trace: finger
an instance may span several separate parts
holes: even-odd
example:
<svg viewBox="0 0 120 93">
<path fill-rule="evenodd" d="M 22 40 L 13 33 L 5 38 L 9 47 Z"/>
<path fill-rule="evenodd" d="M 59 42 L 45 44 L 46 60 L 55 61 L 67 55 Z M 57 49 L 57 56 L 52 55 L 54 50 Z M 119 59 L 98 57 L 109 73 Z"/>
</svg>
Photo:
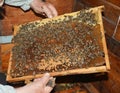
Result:
<svg viewBox="0 0 120 93">
<path fill-rule="evenodd" d="M 42 79 L 40 78 L 36 78 L 38 79 L 34 79 L 34 82 L 39 81 Z"/>
<path fill-rule="evenodd" d="M 47 6 L 51 11 L 53 15 L 53 16 L 57 16 L 58 14 L 58 13 L 54 6 L 49 3 L 46 4 L 49 6 Z"/>
<path fill-rule="evenodd" d="M 44 5 L 43 8 L 43 10 L 41 11 L 45 12 L 48 17 L 48 18 L 52 18 L 53 16 L 51 10 L 46 6 L 48 5 Z"/>
<path fill-rule="evenodd" d="M 41 79 L 43 85 L 44 85 L 45 87 L 48 82 L 50 78 L 50 74 L 48 73 L 46 73 Z"/>
<path fill-rule="evenodd" d="M 45 85 L 47 86 L 54 87 L 55 86 L 55 82 L 56 78 L 50 77 L 50 78 L 47 84 Z"/>
<path fill-rule="evenodd" d="M 4 0 L 0 0 L 0 6 L 1 8 L 4 2 Z"/>
<path fill-rule="evenodd" d="M 55 80 L 56 78 L 51 77 L 46 87 L 45 88 L 46 93 L 50 93 L 55 86 Z"/>
<path fill-rule="evenodd" d="M 45 93 L 50 93 L 53 89 L 53 87 L 47 86 L 45 88 Z"/>
</svg>

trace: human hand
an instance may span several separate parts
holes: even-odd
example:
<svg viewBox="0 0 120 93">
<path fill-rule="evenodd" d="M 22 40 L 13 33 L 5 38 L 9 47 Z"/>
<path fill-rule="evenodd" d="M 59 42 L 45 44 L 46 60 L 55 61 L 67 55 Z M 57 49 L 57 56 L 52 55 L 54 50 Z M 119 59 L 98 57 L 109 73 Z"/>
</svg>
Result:
<svg viewBox="0 0 120 93">
<path fill-rule="evenodd" d="M 0 6 L 1 8 L 4 2 L 4 0 L 0 0 Z"/>
<path fill-rule="evenodd" d="M 31 83 L 30 83 L 27 85 L 23 87 L 19 88 L 16 89 L 16 93 L 50 93 L 52 90 L 54 86 L 52 86 L 52 87 L 47 85 L 49 81 L 52 77 L 49 77 L 51 76 L 47 73 L 41 78 L 36 79 Z"/>
<path fill-rule="evenodd" d="M 47 2 L 43 2 L 42 0 L 33 0 L 30 4 L 31 8 L 37 13 L 40 14 L 44 14 L 49 18 L 50 18 L 54 17 L 58 15 L 57 11 L 53 5 Z"/>
</svg>

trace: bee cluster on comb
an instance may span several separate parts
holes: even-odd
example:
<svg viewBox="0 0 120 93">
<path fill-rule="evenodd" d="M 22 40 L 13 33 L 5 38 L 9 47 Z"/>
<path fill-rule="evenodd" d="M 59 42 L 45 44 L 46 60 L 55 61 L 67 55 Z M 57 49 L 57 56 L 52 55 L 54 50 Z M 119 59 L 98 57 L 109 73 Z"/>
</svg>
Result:
<svg viewBox="0 0 120 93">
<path fill-rule="evenodd" d="M 83 9 L 74 16 L 68 15 L 64 15 L 62 19 L 60 17 L 56 20 L 50 20 L 46 23 L 42 22 L 38 22 L 30 23 L 22 25 L 16 35 L 14 36 L 13 41 L 14 45 L 15 45 L 12 50 L 12 67 L 10 71 L 11 76 L 14 78 L 18 77 L 31 75 L 42 74 L 46 72 L 60 72 L 64 71 L 77 69 L 84 68 L 99 66 L 105 64 L 105 58 L 104 60 L 105 55 L 103 49 L 102 41 L 102 37 L 100 29 L 100 23 L 99 25 L 96 18 L 96 14 L 92 11 L 90 11 Z"/>
</svg>

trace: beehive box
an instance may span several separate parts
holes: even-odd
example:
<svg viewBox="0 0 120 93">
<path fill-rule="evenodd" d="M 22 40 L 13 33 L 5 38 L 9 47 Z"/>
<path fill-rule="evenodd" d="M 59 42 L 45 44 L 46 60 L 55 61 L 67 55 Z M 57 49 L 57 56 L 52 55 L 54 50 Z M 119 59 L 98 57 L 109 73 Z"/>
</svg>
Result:
<svg viewBox="0 0 120 93">
<path fill-rule="evenodd" d="M 14 27 L 14 35 L 13 42 L 14 46 L 12 49 L 9 64 L 7 76 L 7 81 L 12 82 L 27 80 L 32 79 L 43 76 L 44 73 L 48 72 L 53 76 L 60 76 L 76 74 L 83 74 L 92 73 L 105 72 L 109 70 L 110 68 L 107 50 L 103 26 L 101 13 L 103 8 L 103 6 L 99 6 L 99 7 L 92 8 L 78 11 L 73 13 L 67 14 L 62 15 L 51 19 L 45 19 L 32 22 L 20 25 Z"/>
</svg>

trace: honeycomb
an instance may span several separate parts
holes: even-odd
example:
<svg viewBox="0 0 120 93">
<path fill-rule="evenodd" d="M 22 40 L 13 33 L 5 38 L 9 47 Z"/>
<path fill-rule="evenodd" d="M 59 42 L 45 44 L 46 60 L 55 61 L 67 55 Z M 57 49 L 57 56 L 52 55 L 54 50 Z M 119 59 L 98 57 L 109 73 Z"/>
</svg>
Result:
<svg viewBox="0 0 120 93">
<path fill-rule="evenodd" d="M 76 16 L 66 15 L 64 15 L 63 19 L 59 18 L 56 20 L 50 20 L 46 23 L 42 22 L 40 23 L 41 25 L 36 27 L 39 23 L 40 22 L 35 22 L 26 24 L 21 26 L 19 30 L 14 37 L 12 41 L 14 44 L 14 46 L 12 50 L 12 67 L 10 70 L 10 74 L 13 78 L 32 75 L 41 74 L 42 74 L 46 72 L 52 73 L 50 72 L 60 72 L 64 71 L 77 69 L 100 66 L 105 64 L 105 55 L 103 50 L 102 37 L 100 29 L 100 25 L 97 20 L 96 15 L 92 10 L 90 11 L 84 9 L 79 12 L 77 12 Z"/>
</svg>

